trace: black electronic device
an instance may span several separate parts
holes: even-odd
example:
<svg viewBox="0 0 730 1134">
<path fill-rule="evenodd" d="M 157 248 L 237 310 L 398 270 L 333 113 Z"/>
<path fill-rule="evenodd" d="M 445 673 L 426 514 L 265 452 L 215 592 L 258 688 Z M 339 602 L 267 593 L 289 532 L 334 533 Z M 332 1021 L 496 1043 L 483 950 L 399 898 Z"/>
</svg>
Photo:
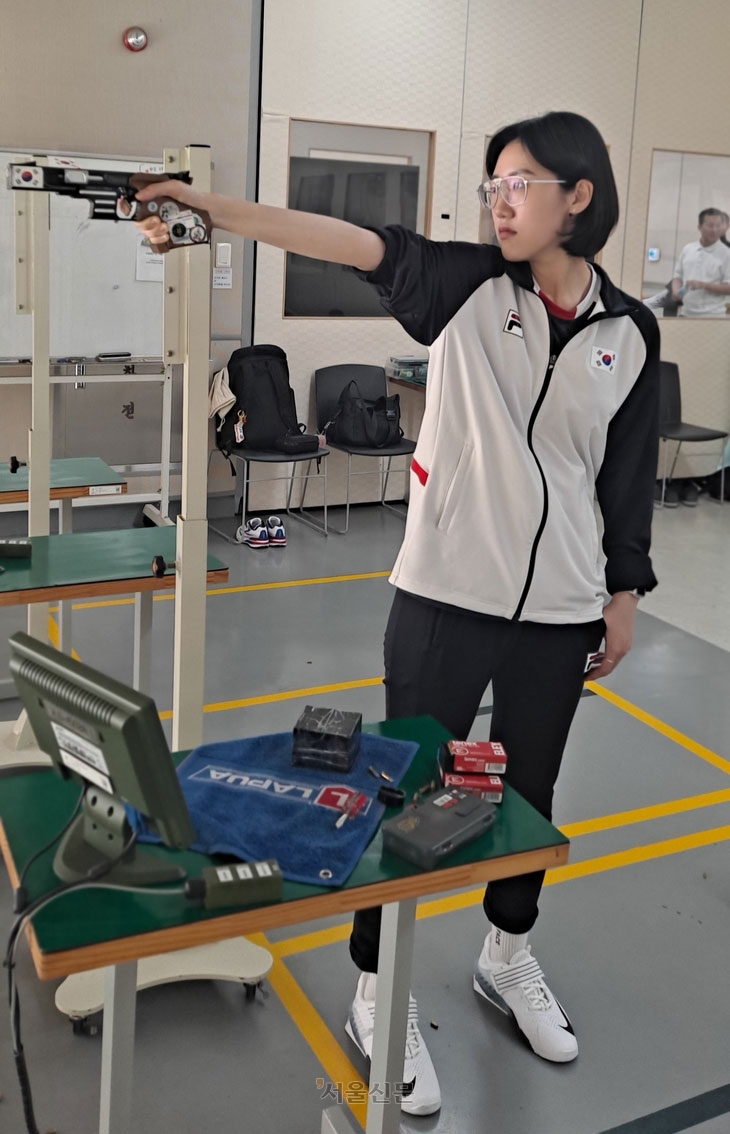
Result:
<svg viewBox="0 0 730 1134">
<path fill-rule="evenodd" d="M 2 538 L 0 541 L 0 559 L 9 558 L 21 558 L 30 559 L 32 556 L 32 543 L 30 539 L 26 538 Z"/>
<path fill-rule="evenodd" d="M 283 892 L 283 877 L 278 861 L 274 859 L 206 867 L 202 870 L 202 879 L 194 879 L 186 885 L 187 896 L 193 898 L 202 897 L 206 910 L 234 906 L 257 905 L 281 900 Z"/>
<path fill-rule="evenodd" d="M 382 824 L 383 848 L 424 869 L 432 869 L 439 865 L 448 855 L 485 833 L 493 823 L 496 816 L 496 808 L 475 795 L 454 789 L 437 791 L 427 797 L 420 803 L 409 806 L 399 815 Z"/>
<path fill-rule="evenodd" d="M 72 777 L 85 785 L 82 811 L 60 843 L 54 862 L 54 870 L 63 881 L 76 881 L 119 857 L 131 842 L 132 830 L 125 811 L 125 802 L 143 813 L 168 847 L 187 848 L 197 837 L 153 699 L 97 671 L 20 631 L 11 636 L 9 667 L 40 748 L 50 756 L 57 772 L 64 778 Z M 185 870 L 133 845 L 104 876 L 119 884 L 144 884 L 184 878 Z"/>
</svg>

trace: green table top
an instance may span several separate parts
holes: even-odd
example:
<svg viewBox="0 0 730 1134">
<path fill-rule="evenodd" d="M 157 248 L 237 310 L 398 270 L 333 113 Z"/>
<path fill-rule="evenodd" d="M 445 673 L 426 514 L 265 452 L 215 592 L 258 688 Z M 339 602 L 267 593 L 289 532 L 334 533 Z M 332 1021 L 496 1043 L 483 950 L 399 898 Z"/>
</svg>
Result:
<svg viewBox="0 0 730 1134">
<path fill-rule="evenodd" d="M 125 479 L 101 459 L 96 457 L 54 459 L 50 460 L 50 484 L 52 489 L 114 485 L 125 484 Z M 28 468 L 23 466 L 13 475 L 6 464 L 0 467 L 0 500 L 4 493 L 28 492 Z"/>
<path fill-rule="evenodd" d="M 70 893 L 37 914 L 34 924 L 38 948 L 43 954 L 74 949 L 195 923 L 225 921 L 214 940 L 247 932 L 374 904 L 371 894 L 366 902 L 356 892 L 380 885 L 384 902 L 466 886 L 472 880 L 466 867 L 501 862 L 493 877 L 523 872 L 525 866 L 504 859 L 532 852 L 545 852 L 542 863 L 528 865 L 530 870 L 559 863 L 567 857 L 568 839 L 508 786 L 493 827 L 478 839 L 449 856 L 437 870 L 426 872 L 383 850 L 380 828 L 344 887 L 334 889 L 284 881 L 283 903 L 245 908 L 259 918 L 255 925 L 235 922 L 233 909 L 207 911 L 180 895 L 166 898 L 143 895 L 88 890 Z M 0 818 L 5 835 L 4 855 L 11 858 L 17 871 L 53 831 L 60 830 L 73 809 L 80 789 L 76 781 L 64 781 L 53 771 L 12 774 L 0 779 Z M 416 740 L 421 745 L 402 784 L 408 798 L 435 775 L 438 745 L 450 735 L 429 716 L 363 726 L 369 732 L 398 739 Z M 148 853 L 180 863 L 191 878 L 199 875 L 203 866 L 231 860 L 146 845 Z M 31 900 L 59 884 L 52 870 L 53 851 L 46 853 L 29 871 L 27 886 Z M 159 936 L 150 948 L 140 950 L 139 956 L 166 951 Z M 166 947 L 172 949 L 200 942 L 189 939 Z M 482 869 L 479 878 L 491 876 Z M 386 818 L 397 812 L 386 811 Z"/>
<path fill-rule="evenodd" d="M 51 588 L 74 587 L 75 595 L 93 592 L 87 588 L 129 580 L 149 580 L 151 589 L 164 581 L 153 579 L 151 565 L 154 556 L 162 555 L 167 562 L 174 562 L 176 554 L 176 528 L 171 525 L 151 528 L 135 528 L 113 531 L 81 532 L 32 538 L 32 559 L 2 559 L 3 572 L 0 576 L 0 606 L 29 601 L 46 601 L 50 596 L 43 593 Z M 207 572 L 227 571 L 226 565 L 210 554 L 207 560 Z M 167 585 L 174 585 L 174 571 L 165 579 Z"/>
</svg>

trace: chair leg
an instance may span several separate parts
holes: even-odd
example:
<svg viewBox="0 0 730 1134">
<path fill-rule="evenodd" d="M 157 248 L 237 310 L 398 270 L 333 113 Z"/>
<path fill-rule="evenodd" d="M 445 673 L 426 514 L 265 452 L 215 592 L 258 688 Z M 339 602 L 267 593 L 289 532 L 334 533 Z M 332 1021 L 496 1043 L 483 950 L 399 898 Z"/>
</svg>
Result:
<svg viewBox="0 0 730 1134">
<path fill-rule="evenodd" d="M 661 505 L 662 509 L 665 505 L 665 501 L 667 478 L 667 465 L 668 451 L 666 439 L 662 439 L 663 460 L 662 465 L 662 482 Z"/>
<path fill-rule="evenodd" d="M 244 459 L 241 463 L 243 471 L 242 484 L 242 493 L 241 502 L 242 510 L 241 514 L 242 520 L 242 524 L 245 526 L 248 507 L 248 503 L 250 488 L 250 466 L 248 461 Z"/>
<path fill-rule="evenodd" d="M 720 504 L 723 505 L 724 503 L 724 491 L 725 471 L 725 467 L 724 462 L 721 466 L 720 496 Z M 723 449 L 723 457 L 724 455 L 724 447 Z"/>
<path fill-rule="evenodd" d="M 387 502 L 385 498 L 386 497 L 388 481 L 390 475 L 392 458 L 390 455 L 387 459 L 387 464 L 384 478 L 381 471 L 381 505 L 404 520 L 407 518 L 407 509 L 400 508 Z"/>
<path fill-rule="evenodd" d="M 234 492 L 234 515 L 238 515 L 240 508 L 242 517 L 244 524 L 247 511 L 248 485 L 248 477 L 249 473 L 248 466 L 249 462 L 243 457 L 237 456 L 235 461 L 236 475 L 236 482 Z"/>
<path fill-rule="evenodd" d="M 681 447 L 681 441 L 677 444 L 677 448 L 671 468 L 669 476 L 669 481 L 671 482 L 677 462 Z"/>
<path fill-rule="evenodd" d="M 347 471 L 346 494 L 346 510 L 345 525 L 342 529 L 330 525 L 330 529 L 338 534 L 347 534 L 349 527 L 350 495 L 351 469 L 352 459 L 352 453 L 347 453 Z"/>
<path fill-rule="evenodd" d="M 306 524 L 326 536 L 328 535 L 327 520 L 327 461 L 325 456 L 324 461 L 324 496 L 323 523 L 320 523 L 309 516 L 306 512 L 304 505 L 312 463 L 311 458 L 307 463 L 306 471 L 304 475 L 304 486 L 299 506 L 295 509 L 291 509 L 291 500 L 295 476 L 296 463 L 292 462 L 292 467 L 286 509 L 287 515 Z"/>
<path fill-rule="evenodd" d="M 246 520 L 248 493 L 248 462 L 241 458 L 236 458 L 236 485 L 234 489 L 234 506 L 233 513 L 237 520 L 239 502 L 242 508 L 242 523 L 245 524 Z M 209 518 L 208 524 L 209 531 L 213 532 L 232 544 L 239 543 L 235 538 L 235 532 L 238 527 L 237 523 L 232 537 L 226 531 L 212 523 Z M 209 464 L 213 451 L 212 449 L 209 453 Z"/>
</svg>

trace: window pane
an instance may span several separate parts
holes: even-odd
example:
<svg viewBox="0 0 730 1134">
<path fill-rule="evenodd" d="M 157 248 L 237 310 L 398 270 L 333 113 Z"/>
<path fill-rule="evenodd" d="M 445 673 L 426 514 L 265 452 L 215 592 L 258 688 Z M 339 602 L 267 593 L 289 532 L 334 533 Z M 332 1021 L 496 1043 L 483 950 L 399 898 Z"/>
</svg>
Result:
<svg viewBox="0 0 730 1134">
<path fill-rule="evenodd" d="M 288 207 L 340 218 L 361 226 L 381 227 L 388 224 L 400 224 L 417 231 L 420 171 L 417 165 L 386 162 L 291 156 Z M 358 278 L 349 267 L 325 262 L 294 254 L 287 254 L 284 316 L 388 317 L 373 289 Z"/>
</svg>

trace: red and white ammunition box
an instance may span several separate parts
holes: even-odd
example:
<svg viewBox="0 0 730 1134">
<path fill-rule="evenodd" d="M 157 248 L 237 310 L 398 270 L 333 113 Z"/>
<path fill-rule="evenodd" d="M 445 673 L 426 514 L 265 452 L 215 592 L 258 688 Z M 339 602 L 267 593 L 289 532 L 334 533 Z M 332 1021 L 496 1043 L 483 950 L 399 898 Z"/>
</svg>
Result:
<svg viewBox="0 0 730 1134">
<path fill-rule="evenodd" d="M 497 804 L 502 803 L 504 787 L 501 777 L 497 775 L 487 774 L 465 774 L 442 771 L 441 776 L 443 787 L 456 788 L 480 796 L 483 800 Z"/>
<path fill-rule="evenodd" d="M 438 755 L 439 774 L 442 785 L 449 788 L 456 788 L 479 796 L 488 802 L 501 803 L 503 798 L 503 781 L 499 775 L 489 773 L 461 772 L 456 770 L 454 764 L 454 756 L 451 751 L 450 745 L 457 742 L 447 742 L 440 745 Z"/>
<path fill-rule="evenodd" d="M 453 761 L 453 768 L 455 772 L 482 774 L 492 774 L 503 775 L 506 769 L 507 759 L 507 754 L 503 745 L 498 742 L 482 741 L 466 741 L 450 740 L 446 746 Z"/>
</svg>

